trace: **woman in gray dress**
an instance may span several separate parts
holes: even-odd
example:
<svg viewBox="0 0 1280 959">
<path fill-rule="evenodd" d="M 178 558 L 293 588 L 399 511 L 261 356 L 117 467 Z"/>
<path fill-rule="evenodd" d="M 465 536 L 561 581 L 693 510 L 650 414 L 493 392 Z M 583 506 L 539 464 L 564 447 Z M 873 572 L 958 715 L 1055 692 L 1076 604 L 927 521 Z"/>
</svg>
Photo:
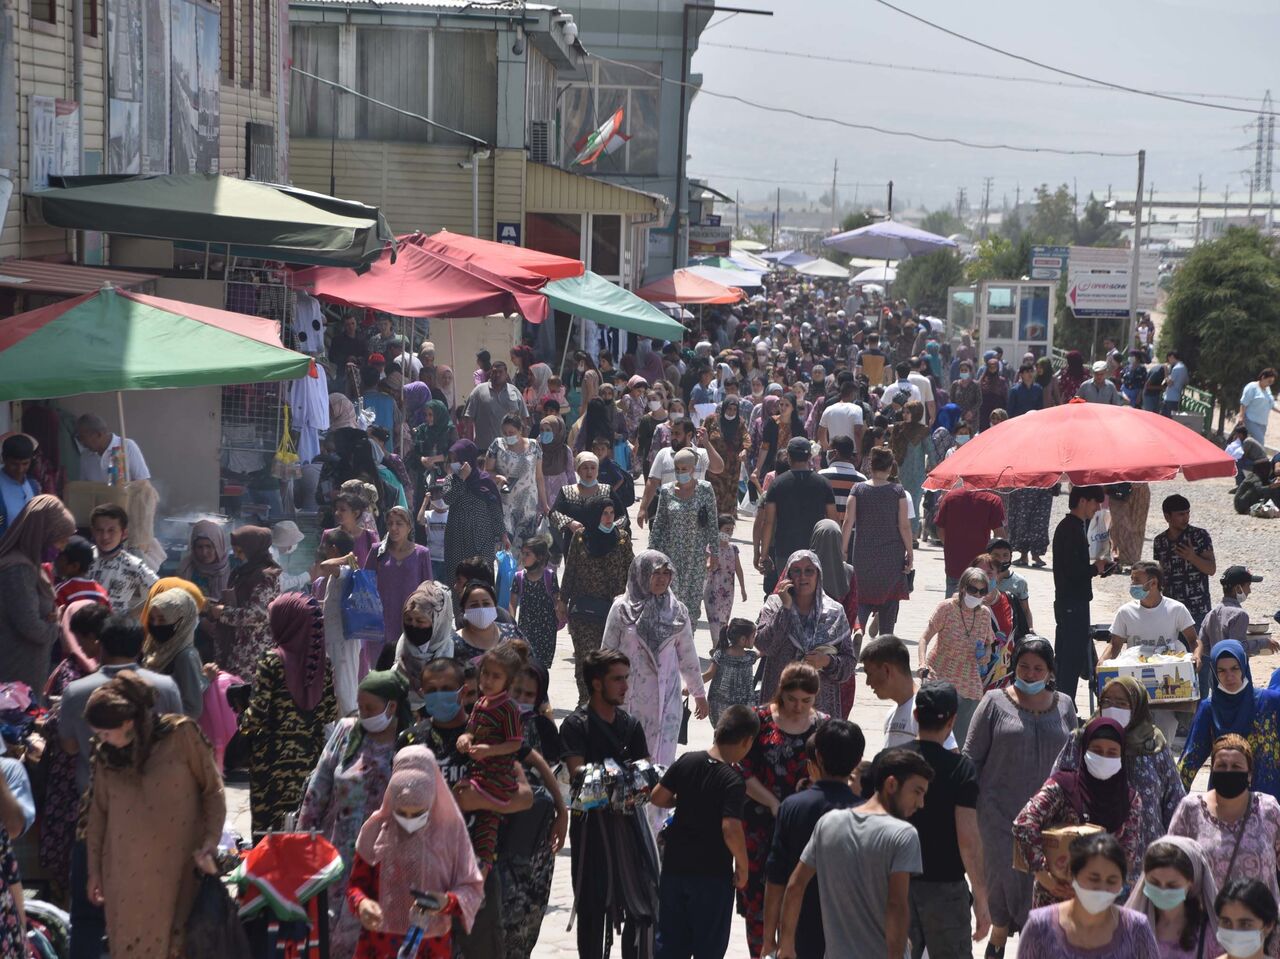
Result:
<svg viewBox="0 0 1280 959">
<path fill-rule="evenodd" d="M 1048 640 L 1028 635 L 1015 647 L 1010 668 L 1015 680 L 1010 687 L 988 691 L 980 702 L 971 721 L 963 752 L 977 769 L 979 779 L 978 824 L 982 842 L 987 896 L 992 927 L 985 956 L 989 959 L 1003 959 L 1005 943 L 1011 930 L 1022 927 L 1031 906 L 1032 875 L 1012 869 L 1012 822 L 1029 799 L 1041 788 L 1078 721 L 1074 705 L 1066 695 L 1053 689 L 1054 653 Z"/>
</svg>

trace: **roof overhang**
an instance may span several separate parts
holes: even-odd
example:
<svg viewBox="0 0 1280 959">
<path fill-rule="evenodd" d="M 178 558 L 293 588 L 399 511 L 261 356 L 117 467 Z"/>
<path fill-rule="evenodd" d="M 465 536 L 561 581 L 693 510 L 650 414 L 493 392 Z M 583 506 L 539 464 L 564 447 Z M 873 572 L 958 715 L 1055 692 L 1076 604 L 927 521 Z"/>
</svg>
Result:
<svg viewBox="0 0 1280 959">
<path fill-rule="evenodd" d="M 150 274 L 129 272 L 64 263 L 22 259 L 0 260 L 0 288 L 18 291 L 76 296 L 97 291 L 107 284 L 122 289 L 139 289 L 157 278 Z"/>
</svg>

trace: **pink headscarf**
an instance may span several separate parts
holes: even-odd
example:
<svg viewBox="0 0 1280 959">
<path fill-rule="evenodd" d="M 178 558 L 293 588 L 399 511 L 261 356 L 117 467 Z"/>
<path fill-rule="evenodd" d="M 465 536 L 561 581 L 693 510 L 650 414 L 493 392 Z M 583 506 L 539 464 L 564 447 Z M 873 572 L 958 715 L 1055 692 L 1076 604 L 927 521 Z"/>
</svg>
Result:
<svg viewBox="0 0 1280 959">
<path fill-rule="evenodd" d="M 401 750 L 395 757 L 392 774 L 380 806 L 361 827 L 355 849 L 366 862 L 378 867 L 378 901 L 383 913 L 383 931 L 401 935 L 409 927 L 409 911 L 413 903 L 410 888 L 431 893 L 453 893 L 457 899 L 464 928 L 469 932 L 483 899 L 484 881 L 477 866 L 465 823 L 430 749 L 414 745 Z M 427 809 L 431 815 L 426 825 L 411 835 L 400 826 L 393 814 L 397 806 L 408 809 Z M 452 921 L 447 915 L 431 916 L 423 932 L 431 938 L 448 933 Z"/>
</svg>

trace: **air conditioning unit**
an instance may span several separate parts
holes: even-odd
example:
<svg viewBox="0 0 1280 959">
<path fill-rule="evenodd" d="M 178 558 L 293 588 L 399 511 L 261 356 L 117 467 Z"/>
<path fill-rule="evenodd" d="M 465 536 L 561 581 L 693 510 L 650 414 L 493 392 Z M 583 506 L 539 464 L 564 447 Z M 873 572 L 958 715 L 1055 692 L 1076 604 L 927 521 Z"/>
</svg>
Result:
<svg viewBox="0 0 1280 959">
<path fill-rule="evenodd" d="M 530 121 L 529 140 L 529 158 L 533 163 L 552 164 L 550 137 L 550 122 L 543 120 Z"/>
</svg>

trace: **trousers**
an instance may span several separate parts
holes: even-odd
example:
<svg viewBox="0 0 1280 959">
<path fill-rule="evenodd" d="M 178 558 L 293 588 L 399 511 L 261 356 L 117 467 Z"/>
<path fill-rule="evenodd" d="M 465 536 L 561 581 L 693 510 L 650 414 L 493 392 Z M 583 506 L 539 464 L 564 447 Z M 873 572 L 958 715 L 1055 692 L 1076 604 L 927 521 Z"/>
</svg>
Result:
<svg viewBox="0 0 1280 959">
<path fill-rule="evenodd" d="M 719 877 L 672 874 L 664 870 L 659 883 L 659 914 L 656 944 L 656 959 L 723 959 L 728 944 L 734 907 L 734 889 L 727 876 Z"/>
<path fill-rule="evenodd" d="M 1056 627 L 1054 644 L 1056 663 L 1055 678 L 1057 689 L 1065 694 L 1074 702 L 1078 682 L 1082 678 L 1091 683 L 1094 653 L 1090 639 L 1090 615 L 1088 602 L 1083 600 L 1056 600 L 1054 606 Z"/>
</svg>

